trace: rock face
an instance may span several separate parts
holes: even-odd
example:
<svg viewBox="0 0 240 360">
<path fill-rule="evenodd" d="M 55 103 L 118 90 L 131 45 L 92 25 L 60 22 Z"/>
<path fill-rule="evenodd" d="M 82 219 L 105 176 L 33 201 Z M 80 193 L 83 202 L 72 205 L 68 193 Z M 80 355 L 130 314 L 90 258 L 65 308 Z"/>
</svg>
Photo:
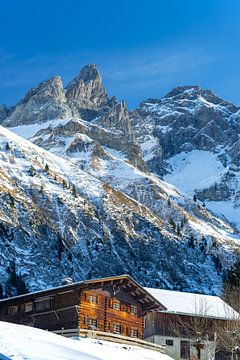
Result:
<svg viewBox="0 0 240 360">
<path fill-rule="evenodd" d="M 61 79 L 59 76 L 56 76 L 39 84 L 36 88 L 31 89 L 22 100 L 18 103 L 10 116 L 4 122 L 5 126 L 11 126 L 11 127 L 30 124 L 39 123 L 45 122 L 49 120 L 59 118 L 63 118 L 71 116 L 71 112 L 66 103 L 66 99 Z"/>
<path fill-rule="evenodd" d="M 189 154 L 194 151 L 199 150 L 215 154 L 224 167 L 224 171 L 220 174 L 208 184 L 201 183 L 200 189 L 196 186 L 195 192 L 202 201 L 230 201 L 235 210 L 240 206 L 240 159 L 239 155 L 240 141 L 240 112 L 239 108 L 228 102 L 221 99 L 210 91 L 201 88 L 197 86 L 187 86 L 185 87 L 179 87 L 173 90 L 163 98 L 159 100 L 147 100 L 140 104 L 137 110 L 140 120 L 134 122 L 137 128 L 141 128 L 144 121 L 146 129 L 138 134 L 138 139 L 143 150 L 147 148 L 149 135 L 151 140 L 150 157 L 147 153 L 145 158 L 151 170 L 161 176 L 174 172 L 176 169 L 169 167 L 169 160 L 178 154 L 184 153 Z M 156 154 L 161 147 L 160 155 Z M 199 168 L 199 172 L 204 170 Z"/>
<path fill-rule="evenodd" d="M 2 123 L 9 115 L 10 111 L 11 110 L 7 108 L 6 105 L 0 105 L 0 123 Z"/>
<path fill-rule="evenodd" d="M 103 86 L 101 77 L 95 65 L 87 65 L 74 80 L 70 82 L 64 91 L 60 77 L 47 80 L 28 93 L 2 123 L 11 130 L 29 140 L 23 140 L 4 128 L 0 128 L 0 158 L 2 169 L 0 176 L 1 195 L 0 204 L 2 223 L 0 230 L 0 271 L 3 281 L 5 296 L 17 290 L 16 284 L 11 283 L 11 275 L 15 266 L 17 274 L 31 290 L 60 284 L 64 277 L 71 276 L 73 280 L 124 273 L 128 273 L 145 285 L 219 294 L 226 271 L 234 264 L 240 248 L 236 241 L 240 236 L 236 228 L 228 222 L 227 212 L 222 220 L 208 209 L 228 201 L 231 206 L 239 207 L 239 142 L 240 110 L 230 103 L 220 99 L 210 91 L 194 86 L 176 88 L 161 100 L 146 100 L 134 111 L 129 111 L 124 101 L 117 103 L 116 98 L 109 99 Z M 178 187 L 182 184 L 184 194 L 162 180 L 167 179 Z M 189 184 L 189 178 L 198 179 L 193 184 Z M 193 201 L 193 194 L 197 195 L 197 201 Z"/>
<path fill-rule="evenodd" d="M 82 117 L 86 119 L 91 119 L 97 116 L 99 109 L 104 110 L 105 108 L 109 108 L 114 100 L 110 100 L 107 95 L 104 87 L 102 83 L 102 79 L 95 64 L 88 64 L 81 70 L 80 74 L 69 83 L 66 88 L 66 97 L 68 101 L 69 105 L 72 110 L 74 115 Z"/>
<path fill-rule="evenodd" d="M 131 182 L 146 188 L 139 192 L 140 187 L 135 187 L 136 195 L 131 184 L 125 184 L 125 192 L 129 186 L 133 197 L 138 196 L 138 201 L 84 171 L 80 170 L 77 162 L 65 160 L 42 149 L 0 127 L 0 161 L 1 169 L 0 180 L 1 194 L 0 201 L 1 215 L 0 238 L 0 276 L 5 296 L 21 291 L 23 281 L 29 291 L 61 284 L 63 278 L 70 277 L 75 281 L 87 278 L 126 273 L 131 275 L 144 285 L 170 288 L 218 293 L 221 288 L 222 278 L 226 269 L 233 264 L 239 245 L 227 236 L 227 232 L 233 231 L 230 226 L 222 223 L 204 208 L 198 206 L 158 180 L 140 173 L 133 178 L 134 168 L 131 177 Z M 182 229 L 177 230 L 173 223 L 173 218 Z M 112 157 L 108 156 L 101 157 L 107 161 Z M 121 183 L 126 175 L 122 172 L 122 180 L 118 177 Z M 149 203 L 149 208 L 142 202 Z"/>
</svg>

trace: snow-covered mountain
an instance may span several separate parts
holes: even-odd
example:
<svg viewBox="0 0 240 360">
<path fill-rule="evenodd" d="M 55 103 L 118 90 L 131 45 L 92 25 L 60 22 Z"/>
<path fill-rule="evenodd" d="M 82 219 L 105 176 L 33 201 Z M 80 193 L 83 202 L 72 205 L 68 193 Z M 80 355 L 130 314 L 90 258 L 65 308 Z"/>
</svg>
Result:
<svg viewBox="0 0 240 360">
<path fill-rule="evenodd" d="M 144 285 L 219 294 L 227 270 L 233 265 L 240 249 L 240 236 L 235 225 L 228 221 L 238 220 L 239 207 L 239 171 L 238 156 L 233 149 L 239 145 L 239 129 L 238 108 L 219 99 L 209 91 L 197 87 L 177 88 L 161 100 L 146 100 L 134 111 L 129 111 L 124 101 L 117 103 L 116 99 L 108 97 L 102 83 L 101 77 L 95 65 L 87 65 L 65 90 L 59 77 L 48 80 L 34 88 L 14 108 L 2 110 L 2 125 L 0 129 L 1 187 L 0 272 L 5 295 L 19 288 L 23 280 L 29 290 L 39 289 L 49 286 L 59 285 L 64 277 L 71 276 L 73 280 L 124 273 L 128 273 Z M 218 218 L 210 209 L 223 202 L 221 209 L 226 218 Z M 230 210 L 236 215 L 234 219 L 230 216 Z M 228 190 L 224 194 L 223 184 Z"/>
<path fill-rule="evenodd" d="M 142 128 L 142 122 L 146 128 L 144 133 L 139 132 L 139 139 L 142 149 L 146 148 L 145 157 L 152 171 L 163 176 L 165 180 L 175 185 L 178 189 L 191 196 L 195 194 L 198 199 L 205 202 L 209 208 L 224 216 L 240 228 L 240 109 L 229 102 L 222 100 L 210 91 L 196 86 L 177 87 L 163 98 L 159 100 L 150 99 L 143 102 L 137 110 L 140 115 L 141 121 L 136 124 Z M 149 151 L 149 135 L 151 147 Z M 161 151 L 159 156 L 159 146 Z"/>
</svg>

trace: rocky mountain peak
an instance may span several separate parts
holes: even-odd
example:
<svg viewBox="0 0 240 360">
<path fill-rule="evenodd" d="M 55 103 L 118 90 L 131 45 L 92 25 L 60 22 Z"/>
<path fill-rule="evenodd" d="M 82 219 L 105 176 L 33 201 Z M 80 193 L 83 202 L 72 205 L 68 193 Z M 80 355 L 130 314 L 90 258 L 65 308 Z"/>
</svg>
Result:
<svg viewBox="0 0 240 360">
<path fill-rule="evenodd" d="M 25 96 L 17 105 L 22 104 L 26 104 L 32 97 L 37 96 L 43 96 L 47 98 L 48 98 L 48 96 L 52 97 L 56 97 L 63 101 L 64 103 L 66 100 L 64 94 L 63 86 L 62 81 L 60 76 L 55 76 L 51 78 L 44 81 L 39 84 L 34 88 L 31 89 Z"/>
<path fill-rule="evenodd" d="M 215 94 L 215 93 L 208 89 L 203 88 L 197 85 L 189 85 L 187 86 L 180 86 L 175 88 L 166 95 L 163 99 L 168 99 L 173 98 L 173 100 L 188 100 L 192 101 L 200 99 L 201 100 L 203 104 L 208 105 L 207 103 L 215 105 L 219 105 L 225 107 L 230 111 L 235 113 L 238 109 L 238 107 L 231 103 L 225 100 L 224 100 Z"/>
<path fill-rule="evenodd" d="M 59 76 L 55 76 L 42 82 L 34 88 L 32 88 L 16 106 L 10 116 L 5 121 L 4 125 L 9 126 L 14 126 L 45 122 L 51 119 L 59 118 L 63 118 L 71 115 L 71 111 L 66 104 L 66 99 L 61 78 Z"/>
<path fill-rule="evenodd" d="M 73 111 L 75 115 L 79 115 L 82 116 L 83 110 L 89 109 L 89 115 L 84 111 L 84 116 L 88 115 L 90 119 L 96 115 L 93 111 L 97 111 L 102 108 L 110 106 L 110 101 L 106 93 L 106 91 L 103 85 L 101 76 L 95 64 L 89 64 L 84 66 L 79 75 L 72 80 L 66 87 L 66 96 L 70 106 Z"/>
<path fill-rule="evenodd" d="M 82 68 L 80 72 L 79 77 L 81 79 L 86 83 L 90 81 L 94 81 L 98 79 L 98 80 L 102 81 L 101 76 L 97 68 L 97 65 L 95 64 L 87 64 Z"/>
</svg>

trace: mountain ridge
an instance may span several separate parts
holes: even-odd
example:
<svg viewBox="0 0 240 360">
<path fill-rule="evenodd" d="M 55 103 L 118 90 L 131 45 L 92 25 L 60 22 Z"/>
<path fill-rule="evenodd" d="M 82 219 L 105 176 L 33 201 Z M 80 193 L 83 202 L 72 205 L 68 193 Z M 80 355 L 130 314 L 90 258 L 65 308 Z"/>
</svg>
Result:
<svg viewBox="0 0 240 360">
<path fill-rule="evenodd" d="M 226 212 L 225 218 L 213 213 L 212 204 L 224 201 L 239 210 L 240 189 L 238 156 L 235 150 L 240 145 L 239 135 L 240 113 L 237 107 L 217 97 L 212 92 L 197 87 L 178 87 L 161 99 L 143 101 L 135 111 L 129 111 L 124 101 L 117 103 L 116 98 L 109 98 L 103 85 L 101 77 L 95 65 L 88 65 L 80 73 L 64 90 L 60 77 L 55 77 L 42 83 L 28 93 L 2 121 L 0 131 L 0 157 L 4 171 L 1 176 L 3 196 L 8 204 L 0 206 L 3 225 L 0 234 L 0 271 L 4 296 L 16 293 L 16 284 L 12 283 L 13 271 L 24 281 L 28 289 L 32 290 L 59 284 L 64 276 L 72 276 L 73 280 L 124 273 L 128 273 L 144 285 L 219 294 L 227 271 L 233 267 L 239 253 L 239 231 Z M 204 189 L 196 188 L 176 189 L 181 184 L 187 184 L 186 178 L 196 162 L 203 161 L 199 154 L 217 169 L 211 181 L 204 179 L 204 171 L 201 184 L 207 184 Z M 19 196 L 6 185 L 13 180 L 14 188 L 22 188 L 22 197 L 27 205 L 24 211 L 19 204 Z M 34 218 L 35 210 L 40 208 L 41 222 Z M 165 182 L 170 175 L 175 187 Z M 35 254 L 36 243 L 41 251 Z M 40 275 L 38 279 L 35 269 L 36 265 Z M 181 154 L 181 161 L 174 159 Z M 196 166 L 194 172 L 201 173 Z"/>
</svg>

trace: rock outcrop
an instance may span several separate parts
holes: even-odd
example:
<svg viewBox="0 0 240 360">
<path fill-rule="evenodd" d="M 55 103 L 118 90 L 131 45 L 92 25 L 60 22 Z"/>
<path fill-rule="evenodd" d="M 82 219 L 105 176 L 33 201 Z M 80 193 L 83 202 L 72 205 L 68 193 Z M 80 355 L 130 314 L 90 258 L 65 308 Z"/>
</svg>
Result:
<svg viewBox="0 0 240 360">
<path fill-rule="evenodd" d="M 58 75 L 52 78 L 41 83 L 35 88 L 31 89 L 25 96 L 16 106 L 10 116 L 4 121 L 4 125 L 9 127 L 13 127 L 21 125 L 25 125 L 38 123 L 42 123 L 52 119 L 65 118 L 71 116 L 71 110 L 68 108 L 64 91 L 61 78 Z"/>
</svg>

